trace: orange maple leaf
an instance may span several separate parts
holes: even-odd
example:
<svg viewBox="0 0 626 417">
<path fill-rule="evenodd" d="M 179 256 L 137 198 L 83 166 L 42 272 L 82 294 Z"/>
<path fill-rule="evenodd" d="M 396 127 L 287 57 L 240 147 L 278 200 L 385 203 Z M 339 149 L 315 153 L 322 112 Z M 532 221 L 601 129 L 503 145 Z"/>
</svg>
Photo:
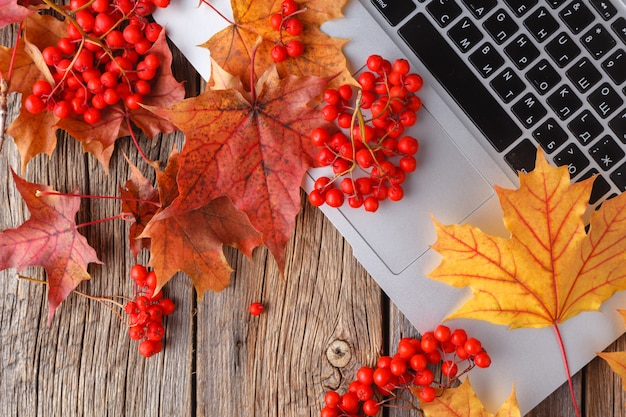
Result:
<svg viewBox="0 0 626 417">
<path fill-rule="evenodd" d="M 202 207 L 182 213 L 162 218 L 154 217 L 148 222 L 139 238 L 150 239 L 150 259 L 149 264 L 153 267 L 158 279 L 157 292 L 177 271 L 183 271 L 189 276 L 200 297 L 207 290 L 220 291 L 228 285 L 232 270 L 223 254 L 223 245 L 226 244 L 237 248 L 250 258 L 254 248 L 262 244 L 260 234 L 253 228 L 245 214 L 237 210 L 227 196 L 212 200 Z M 166 208 L 178 195 L 176 180 L 179 169 L 179 154 L 173 151 L 165 171 L 157 171 L 157 181 L 162 206 Z"/>
<path fill-rule="evenodd" d="M 295 217 L 300 209 L 300 186 L 306 172 L 314 163 L 315 148 L 309 139 L 311 129 L 324 123 L 320 112 L 306 105 L 325 88 L 327 80 L 315 77 L 288 77 L 281 80 L 271 68 L 258 82 L 256 88 L 250 95 L 232 88 L 224 90 L 208 90 L 197 97 L 188 99 L 167 109 L 152 109 L 171 120 L 186 134 L 186 142 L 180 157 L 180 169 L 178 176 L 179 197 L 158 216 L 164 216 L 197 209 L 222 196 L 228 196 L 237 208 L 248 215 L 253 226 L 262 233 L 264 243 L 270 250 L 282 271 L 284 267 L 284 249 L 295 224 Z"/>
<path fill-rule="evenodd" d="M 584 218 L 592 186 L 593 178 L 571 185 L 567 167 L 556 168 L 549 165 L 539 149 L 535 170 L 527 174 L 520 174 L 520 188 L 516 190 L 496 188 L 504 214 L 505 225 L 512 234 L 509 239 L 487 235 L 471 225 L 436 225 L 438 239 L 432 247 L 443 256 L 442 263 L 428 275 L 434 279 L 459 287 L 471 286 L 474 296 L 448 318 L 475 318 L 516 328 L 523 327 L 542 327 L 556 325 L 584 311 L 595 311 L 617 291 L 626 289 L 626 260 L 623 255 L 626 251 L 626 195 L 622 194 L 603 203 L 602 207 L 591 215 L 588 234 Z"/>
<path fill-rule="evenodd" d="M 88 263 L 100 263 L 94 250 L 77 230 L 75 217 L 80 205 L 80 199 L 72 196 L 62 196 L 47 194 L 54 191 L 48 186 L 31 183 L 19 177 L 12 171 L 14 181 L 32 216 L 18 228 L 5 230 L 0 233 L 0 269 L 17 268 L 18 272 L 28 266 L 41 266 L 45 269 L 49 286 L 48 290 L 49 322 L 60 303 L 84 280 L 90 279 L 87 269 Z"/>
<path fill-rule="evenodd" d="M 483 405 L 472 389 L 469 378 L 467 378 L 459 387 L 446 389 L 441 395 L 436 397 L 431 403 L 420 403 L 426 417 L 520 417 L 521 413 L 516 398 L 514 389 L 509 397 L 495 415 L 486 411 Z"/>
<path fill-rule="evenodd" d="M 269 51 L 280 39 L 280 32 L 271 27 L 270 16 L 281 11 L 281 0 L 258 1 L 254 0 L 231 0 L 234 21 L 227 27 L 213 36 L 201 46 L 208 48 L 213 59 L 228 72 L 241 78 L 246 84 L 250 73 L 250 51 L 254 49 L 259 37 L 263 40 L 256 53 L 254 68 L 255 73 L 258 77 L 274 64 Z M 326 21 L 344 16 L 340 13 L 347 0 L 308 0 L 298 2 L 301 10 L 307 9 L 297 15 L 304 25 L 303 33 L 297 37 L 304 45 L 304 53 L 295 59 L 288 59 L 277 64 L 278 73 L 283 77 L 290 75 L 299 76 L 338 77 L 332 81 L 338 84 L 353 82 L 342 48 L 347 41 L 330 37 L 320 30 L 320 26 Z M 283 42 L 292 38 L 283 32 Z"/>
<path fill-rule="evenodd" d="M 626 391 L 626 352 L 621 351 L 619 352 L 597 352 L 598 356 L 605 360 L 616 374 L 621 377 L 622 386 Z M 622 317 L 626 324 L 626 310 L 618 310 Z"/>
</svg>

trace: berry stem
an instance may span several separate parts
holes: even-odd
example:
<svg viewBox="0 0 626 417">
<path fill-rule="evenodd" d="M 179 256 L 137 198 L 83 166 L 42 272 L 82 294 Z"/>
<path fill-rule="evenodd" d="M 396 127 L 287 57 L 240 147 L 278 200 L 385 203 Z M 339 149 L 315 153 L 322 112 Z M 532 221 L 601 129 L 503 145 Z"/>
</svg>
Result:
<svg viewBox="0 0 626 417">
<path fill-rule="evenodd" d="M 86 298 L 92 300 L 102 303 L 108 307 L 113 312 L 123 321 L 121 314 L 115 310 L 105 303 L 109 303 L 123 310 L 125 306 L 119 302 L 114 300 L 113 297 L 94 296 L 77 290 L 72 290 L 72 292 L 78 295 Z M 44 285 L 50 285 L 47 281 L 37 279 L 19 274 L 16 276 L 20 279 Z M 119 296 L 114 296 L 122 299 L 127 299 L 127 297 Z"/>
<path fill-rule="evenodd" d="M 578 405 L 574 389 L 566 352 L 564 343 L 557 323 L 553 325 L 555 332 L 561 353 L 562 359 L 563 359 L 564 369 L 567 375 L 568 385 L 575 411 L 577 417 L 581 417 L 580 411 Z"/>
<path fill-rule="evenodd" d="M 143 160 L 149 165 L 153 165 L 153 161 L 151 161 L 143 151 L 139 144 L 135 134 L 134 133 L 131 123 L 130 118 L 128 113 L 125 114 L 125 118 L 127 125 L 128 130 L 130 133 L 130 135 L 135 146 Z"/>
<path fill-rule="evenodd" d="M 205 4 L 208 6 L 216 13 L 227 22 L 232 25 L 234 25 L 236 24 L 229 19 L 222 13 L 216 8 L 206 0 L 201 0 L 201 3 Z"/>
<path fill-rule="evenodd" d="M 134 217 L 128 213 L 121 213 L 116 215 L 104 218 L 79 224 L 76 225 L 76 229 L 102 223 L 109 221 L 118 219 L 129 220 L 131 221 L 134 220 Z"/>
</svg>

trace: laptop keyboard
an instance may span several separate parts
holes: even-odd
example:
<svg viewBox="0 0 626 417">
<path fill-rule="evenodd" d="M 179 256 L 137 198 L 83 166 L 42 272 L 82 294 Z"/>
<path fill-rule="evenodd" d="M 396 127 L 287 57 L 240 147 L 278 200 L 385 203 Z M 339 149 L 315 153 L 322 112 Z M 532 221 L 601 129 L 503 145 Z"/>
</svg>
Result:
<svg viewBox="0 0 626 417">
<path fill-rule="evenodd" d="M 591 198 L 591 204 L 626 190 L 626 22 L 623 5 L 617 0 L 568 1 L 562 0 L 428 0 L 370 0 L 376 8 L 456 102 L 513 170 L 525 172 L 534 169 L 536 146 L 541 146 L 557 165 L 567 165 L 572 179 L 581 180 L 599 173 Z"/>
</svg>

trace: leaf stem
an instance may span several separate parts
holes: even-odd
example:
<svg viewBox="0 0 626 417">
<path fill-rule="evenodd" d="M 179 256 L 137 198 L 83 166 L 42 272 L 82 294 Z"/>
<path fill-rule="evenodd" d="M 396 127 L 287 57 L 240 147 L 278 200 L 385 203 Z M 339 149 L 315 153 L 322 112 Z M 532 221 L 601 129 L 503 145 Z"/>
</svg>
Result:
<svg viewBox="0 0 626 417">
<path fill-rule="evenodd" d="M 2 151 L 5 134 L 7 111 L 7 97 L 10 83 L 12 77 L 18 44 L 20 39 L 23 25 L 23 21 L 19 23 L 15 41 L 10 60 L 6 78 L 3 75 L 0 71 L 0 152 Z"/>
<path fill-rule="evenodd" d="M 101 219 L 91 221 L 75 225 L 76 229 L 89 226 L 98 224 L 113 220 L 120 219 L 132 221 L 134 218 L 131 214 L 127 213 L 121 213 L 116 215 L 108 217 Z"/>
<path fill-rule="evenodd" d="M 153 161 L 150 160 L 144 152 L 140 146 L 137 139 L 135 134 L 134 133 L 128 113 L 125 113 L 125 118 L 129 132 L 133 142 L 141 157 L 148 165 L 153 165 Z"/>
<path fill-rule="evenodd" d="M 558 324 L 555 323 L 553 327 L 554 328 L 560 350 L 563 361 L 564 367 L 567 377 L 570 394 L 574 406 L 575 412 L 577 417 L 581 417 L 581 416 L 574 390 L 573 383 L 570 371 L 566 352 L 564 343 L 559 329 Z"/>
<path fill-rule="evenodd" d="M 200 2 L 205 4 L 209 7 L 222 18 L 227 22 L 232 25 L 234 25 L 236 24 L 229 19 L 214 6 L 211 4 L 206 0 L 201 0 L 202 1 Z"/>
</svg>

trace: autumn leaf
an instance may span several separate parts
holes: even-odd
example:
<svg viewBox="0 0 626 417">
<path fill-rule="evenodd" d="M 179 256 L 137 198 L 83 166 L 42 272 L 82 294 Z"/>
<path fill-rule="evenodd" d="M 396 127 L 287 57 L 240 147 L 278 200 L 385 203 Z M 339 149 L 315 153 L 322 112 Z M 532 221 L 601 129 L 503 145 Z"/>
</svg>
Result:
<svg viewBox="0 0 626 417">
<path fill-rule="evenodd" d="M 588 204 L 593 178 L 571 185 L 567 167 L 554 168 L 548 164 L 541 150 L 538 150 L 536 168 L 528 174 L 520 174 L 520 186 L 517 191 L 495 187 L 504 213 L 504 222 L 511 234 L 510 238 L 491 236 L 470 225 L 443 225 L 435 221 L 438 239 L 432 247 L 444 257 L 441 264 L 429 274 L 431 278 L 459 287 L 471 286 L 474 296 L 448 318 L 473 318 L 510 326 L 511 328 L 552 326 L 561 323 L 583 311 L 595 311 L 615 292 L 626 288 L 626 259 L 623 255 L 626 251 L 626 195 L 621 195 L 604 202 L 601 208 L 591 215 L 588 234 L 583 216 Z"/>
<path fill-rule="evenodd" d="M 0 0 L 0 10 L 2 10 L 2 13 L 0 13 L 0 30 L 9 24 L 23 21 L 25 18 L 34 13 L 36 13 L 36 10 L 32 10 L 19 4 L 18 0 Z"/>
<path fill-rule="evenodd" d="M 16 229 L 8 229 L 0 233 L 0 270 L 16 267 L 19 272 L 28 266 L 42 266 L 47 274 L 48 288 L 49 322 L 60 303 L 84 280 L 90 279 L 87 269 L 88 263 L 100 263 L 94 250 L 77 230 L 75 215 L 80 205 L 80 198 L 45 194 L 55 191 L 48 186 L 31 183 L 19 177 L 12 171 L 14 181 L 32 216 Z"/>
<path fill-rule="evenodd" d="M 314 77 L 288 77 L 280 80 L 275 71 L 269 71 L 259 82 L 254 93 L 248 97 L 238 90 L 208 90 L 197 97 L 188 99 L 167 109 L 152 109 L 175 123 L 186 134 L 186 142 L 180 157 L 180 170 L 177 178 L 180 195 L 160 216 L 179 214 L 206 206 L 211 200 L 227 195 L 238 209 L 246 213 L 254 227 L 262 233 L 264 244 L 268 247 L 282 271 L 284 267 L 284 248 L 295 226 L 295 217 L 300 209 L 300 185 L 307 170 L 314 162 L 315 149 L 308 137 L 311 130 L 324 123 L 320 113 L 306 104 L 322 92 L 326 84 L 326 79 Z"/>
<path fill-rule="evenodd" d="M 213 200 L 205 205 L 187 212 L 162 218 L 153 218 L 146 226 L 139 238 L 150 238 L 150 264 L 158 277 L 157 292 L 177 271 L 184 271 L 189 277 L 201 298 L 206 290 L 220 291 L 228 285 L 232 270 L 223 254 L 223 245 L 226 244 L 237 248 L 250 257 L 253 249 L 262 244 L 260 234 L 252 227 L 245 214 L 237 210 L 228 197 L 221 197 Z M 157 180 L 162 203 L 164 207 L 174 200 L 178 193 L 176 178 L 179 168 L 179 154 L 172 153 L 165 171 L 157 171 Z"/>
<path fill-rule="evenodd" d="M 234 21 L 227 27 L 213 36 L 205 43 L 201 45 L 209 49 L 212 59 L 228 72 L 241 78 L 246 85 L 250 71 L 250 54 L 260 36 L 263 40 L 256 53 L 254 71 L 258 78 L 274 63 L 269 52 L 280 39 L 280 31 L 274 30 L 270 24 L 270 15 L 280 12 L 282 0 L 257 1 L 251 0 L 231 0 Z M 319 29 L 324 22 L 343 16 L 341 11 L 347 0 L 309 0 L 298 2 L 301 10 L 306 10 L 297 15 L 304 25 L 303 33 L 297 37 L 304 45 L 304 53 L 295 59 L 289 59 L 277 64 L 278 72 L 281 77 L 289 75 L 297 76 L 338 77 L 334 80 L 338 85 L 353 82 L 342 49 L 347 41 L 330 37 Z M 283 41 L 285 42 L 292 38 L 283 31 Z"/>
<path fill-rule="evenodd" d="M 622 351 L 618 352 L 597 352 L 598 356 L 605 360 L 616 374 L 621 377 L 622 385 L 625 390 L 626 388 L 626 352 Z M 622 317 L 626 324 L 626 310 L 618 310 Z"/>
<path fill-rule="evenodd" d="M 487 412 L 472 388 L 468 377 L 464 382 L 459 386 L 455 388 L 449 388 L 443 391 L 442 395 L 435 398 L 431 403 L 420 403 L 426 417 L 520 417 L 521 413 L 516 399 L 515 390 L 513 389 L 511 394 L 495 415 Z"/>
<path fill-rule="evenodd" d="M 129 229 L 129 246 L 134 257 L 137 257 L 139 252 L 144 248 L 150 249 L 150 239 L 140 237 L 145 227 L 152 218 L 158 211 L 160 206 L 158 190 L 153 187 L 151 182 L 145 178 L 139 169 L 133 164 L 128 161 L 131 171 L 131 177 L 126 183 L 124 187 L 120 187 L 120 195 L 122 199 L 122 212 L 132 215 L 133 219 Z"/>
<path fill-rule="evenodd" d="M 175 126 L 168 121 L 143 108 L 128 112 L 119 104 L 103 110 L 101 120 L 93 126 L 80 119 L 70 118 L 60 119 L 51 112 L 47 111 L 34 115 L 23 109 L 6 131 L 13 137 L 20 152 L 22 172 L 32 158 L 40 153 L 51 155 L 56 146 L 56 131 L 60 128 L 66 131 L 83 144 L 83 149 L 96 157 L 107 170 L 116 140 L 130 134 L 127 117 L 151 139 L 158 133 L 169 133 L 175 130 Z M 42 78 L 51 79 L 40 53 L 46 46 L 55 45 L 59 38 L 66 36 L 66 28 L 68 24 L 48 15 L 32 15 L 24 21 L 25 42 L 18 44 L 18 55 L 22 58 L 12 78 L 12 83 L 22 95 L 22 101 L 31 93 L 30 89 L 34 81 Z M 172 56 L 163 30 L 149 52 L 158 55 L 161 59 L 160 71 L 152 82 L 151 93 L 145 97 L 144 105 L 169 106 L 183 99 L 185 94 L 183 85 L 173 78 L 171 68 Z"/>
</svg>

